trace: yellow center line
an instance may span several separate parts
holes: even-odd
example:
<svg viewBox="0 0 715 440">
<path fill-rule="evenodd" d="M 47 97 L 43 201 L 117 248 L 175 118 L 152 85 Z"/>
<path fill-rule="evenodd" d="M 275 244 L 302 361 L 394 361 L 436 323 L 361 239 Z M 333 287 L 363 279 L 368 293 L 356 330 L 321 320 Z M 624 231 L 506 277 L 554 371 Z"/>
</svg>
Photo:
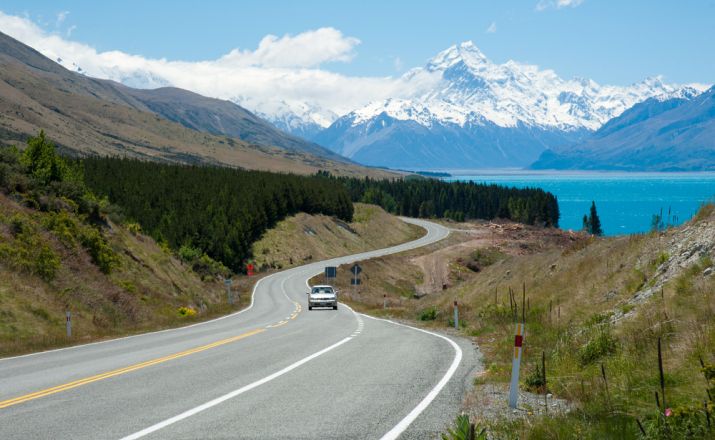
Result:
<svg viewBox="0 0 715 440">
<path fill-rule="evenodd" d="M 99 374 L 42 390 L 2 401 L 0 401 L 0 409 L 5 408 L 32 400 L 75 388 L 87 384 L 127 373 L 158 364 L 190 355 L 243 339 L 247 337 L 266 331 L 263 329 L 256 329 L 237 336 L 221 340 L 202 346 L 197 347 L 162 357 Z"/>
</svg>

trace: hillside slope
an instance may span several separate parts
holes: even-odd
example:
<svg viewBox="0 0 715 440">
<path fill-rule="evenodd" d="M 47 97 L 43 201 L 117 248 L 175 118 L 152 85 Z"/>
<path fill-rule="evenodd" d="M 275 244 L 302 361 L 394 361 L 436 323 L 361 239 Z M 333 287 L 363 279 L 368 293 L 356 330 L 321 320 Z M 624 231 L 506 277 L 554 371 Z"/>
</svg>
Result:
<svg viewBox="0 0 715 440">
<path fill-rule="evenodd" d="M 113 86 L 135 98 L 153 112 L 166 119 L 179 123 L 188 128 L 220 136 L 227 136 L 240 139 L 254 144 L 277 147 L 290 151 L 308 153 L 340 162 L 349 162 L 349 160 L 319 145 L 285 133 L 254 114 L 232 102 L 207 97 L 178 88 L 168 87 L 150 90 L 130 88 L 119 84 Z"/>
<path fill-rule="evenodd" d="M 356 203 L 352 222 L 347 223 L 335 218 L 322 215 L 309 215 L 302 213 L 288 218 L 280 222 L 252 246 L 255 263 L 260 268 L 283 268 L 309 262 L 391 246 L 416 239 L 424 233 L 422 229 L 402 221 L 375 205 Z"/>
<path fill-rule="evenodd" d="M 554 148 L 543 153 L 531 167 L 538 169 L 594 169 L 640 171 L 699 171 L 715 169 L 715 87 L 698 96 L 664 100 L 650 99 L 635 106 L 607 123 L 584 142 L 565 148 Z"/>
<path fill-rule="evenodd" d="M 221 282 L 212 278 L 202 281 L 198 275 L 147 236 L 131 232 L 125 227 L 109 222 L 102 234 L 116 259 L 110 272 L 105 274 L 94 262 L 89 250 L 82 243 L 81 234 L 92 234 L 92 228 L 71 212 L 41 212 L 23 206 L 13 199 L 0 194 L 0 346 L 0 356 L 174 326 L 226 312 L 231 309 L 226 302 L 225 291 Z M 73 338 L 65 337 L 65 310 L 72 311 Z M 180 307 L 188 307 L 197 312 L 196 316 L 182 316 Z"/>
<path fill-rule="evenodd" d="M 385 171 L 369 169 L 321 157 L 301 150 L 291 138 L 286 137 L 287 147 L 253 144 L 225 135 L 220 136 L 191 129 L 157 114 L 150 106 L 158 106 L 161 101 L 158 96 L 172 91 L 135 93 L 126 87 L 110 81 L 92 79 L 67 70 L 28 47 L 5 35 L 0 33 L 0 143 L 22 145 L 26 138 L 45 129 L 65 152 L 76 155 L 117 155 L 166 161 L 218 164 L 254 169 L 303 173 L 313 173 L 321 169 L 329 169 L 337 174 L 387 176 L 392 174 Z M 257 141 L 268 141 L 254 123 L 250 136 Z M 176 111 L 190 111 L 192 107 L 182 108 L 177 106 Z M 167 97 L 163 102 L 176 103 Z M 236 114 L 234 128 L 240 115 Z M 176 116 L 188 125 L 192 124 Z M 213 106 L 216 100 L 209 100 Z"/>
<path fill-rule="evenodd" d="M 474 378 L 475 388 L 465 403 L 465 411 L 488 428 L 494 438 L 699 438 L 709 438 L 705 410 L 713 417 L 715 410 L 712 400 L 703 407 L 707 384 L 701 364 L 715 366 L 715 295 L 715 207 L 707 204 L 690 223 L 658 233 L 604 238 L 597 238 L 507 224 L 457 224 L 450 240 L 428 249 L 363 262 L 364 273 L 371 274 L 358 295 L 347 295 L 354 306 L 371 313 L 416 320 L 422 325 L 444 331 L 452 325 L 453 301 L 459 302 L 460 333 L 473 337 L 485 356 L 486 371 Z M 506 406 L 514 342 L 514 316 L 521 317 L 525 305 L 526 329 L 520 384 L 520 410 L 514 412 Z M 653 396 L 656 391 L 662 396 L 658 364 L 658 340 L 662 343 L 665 392 L 672 416 L 664 426 Z M 424 285 L 435 272 L 444 276 L 441 286 Z M 546 389 L 552 395 L 547 418 L 542 405 Z M 348 276 L 342 276 L 336 284 L 351 293 Z M 543 386 L 541 369 L 542 351 L 545 357 L 547 384 Z M 425 259 L 444 265 L 444 269 L 424 264 Z M 647 435 L 642 437 L 636 419 L 640 420 Z M 383 295 L 387 295 L 388 308 L 383 311 Z M 715 381 L 710 382 L 710 393 L 715 392 Z"/>
</svg>

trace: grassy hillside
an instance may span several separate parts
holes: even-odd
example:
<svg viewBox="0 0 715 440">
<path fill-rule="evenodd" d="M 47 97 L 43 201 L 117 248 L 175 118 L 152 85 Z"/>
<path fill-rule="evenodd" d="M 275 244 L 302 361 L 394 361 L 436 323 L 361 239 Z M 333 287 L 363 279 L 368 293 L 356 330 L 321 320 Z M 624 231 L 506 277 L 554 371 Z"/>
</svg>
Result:
<svg viewBox="0 0 715 440">
<path fill-rule="evenodd" d="M 213 277 L 202 277 L 148 237 L 111 222 L 99 228 L 87 223 L 82 216 L 70 211 L 45 212 L 26 207 L 23 198 L 0 195 L 0 320 L 0 356 L 99 339 L 178 325 L 226 312 L 242 305 L 228 306 L 222 283 Z M 93 255 L 92 237 L 104 246 L 102 251 L 109 268 L 99 265 Z M 65 335 L 65 310 L 72 310 L 73 336 L 70 340 Z M 182 306 L 196 311 L 196 316 L 187 316 L 181 311 Z M 248 291 L 248 284 L 240 286 L 244 291 Z M 245 303 L 249 296 L 244 294 L 242 299 Z"/>
<path fill-rule="evenodd" d="M 251 247 L 255 262 L 259 268 L 280 268 L 307 263 L 313 260 L 318 260 L 390 246 L 415 239 L 424 234 L 422 229 L 404 222 L 375 205 L 356 203 L 352 222 L 345 222 L 333 217 L 301 213 L 281 221 Z"/>
<path fill-rule="evenodd" d="M 176 115 L 165 116 L 156 112 L 157 100 L 163 93 L 129 93 L 130 89 L 110 81 L 93 79 L 67 70 L 25 45 L 0 32 L 0 143 L 7 145 L 23 145 L 27 138 L 43 129 L 51 132 L 54 140 L 65 152 L 80 156 L 93 155 L 114 155 L 171 162 L 217 164 L 252 169 L 310 174 L 322 169 L 331 169 L 335 174 L 359 176 L 369 175 L 386 177 L 397 175 L 383 170 L 375 170 L 319 156 L 320 148 L 312 144 L 305 152 L 294 143 L 285 143 L 285 149 L 274 146 L 287 140 L 278 136 L 266 137 L 254 132 L 248 138 L 256 142 L 277 142 L 258 145 L 233 136 L 212 134 L 192 129 L 166 118 L 181 119 Z M 177 104 L 174 109 L 181 111 Z"/>
<path fill-rule="evenodd" d="M 413 298 L 426 275 L 415 253 L 364 262 L 363 269 L 371 277 L 358 295 L 347 295 L 359 308 L 375 313 L 418 320 L 423 325 L 446 329 L 451 322 L 453 300 L 460 302 L 461 334 L 474 338 L 485 355 L 487 370 L 475 379 L 475 390 L 465 403 L 465 410 L 490 428 L 492 438 L 711 438 L 706 413 L 713 418 L 715 346 L 715 279 L 712 259 L 715 254 L 715 208 L 707 205 L 692 223 L 660 233 L 608 238 L 553 236 L 538 237 L 538 231 L 516 226 L 517 230 L 489 234 L 489 225 L 456 227 L 471 231 L 427 252 L 447 260 L 446 290 L 435 289 L 420 299 Z M 505 406 L 514 340 L 514 315 L 521 317 L 524 287 L 526 312 L 525 352 L 521 372 L 522 406 L 515 414 Z M 547 391 L 567 403 L 544 418 L 543 398 L 532 398 Z M 662 345 L 664 400 L 658 361 L 658 339 Z M 542 351 L 545 357 L 547 385 L 543 384 L 541 371 Z M 382 294 L 388 294 L 388 310 L 382 310 Z M 338 283 L 350 293 L 346 278 Z M 507 291 L 514 290 L 514 306 Z M 656 391 L 661 407 L 656 408 Z"/>
</svg>

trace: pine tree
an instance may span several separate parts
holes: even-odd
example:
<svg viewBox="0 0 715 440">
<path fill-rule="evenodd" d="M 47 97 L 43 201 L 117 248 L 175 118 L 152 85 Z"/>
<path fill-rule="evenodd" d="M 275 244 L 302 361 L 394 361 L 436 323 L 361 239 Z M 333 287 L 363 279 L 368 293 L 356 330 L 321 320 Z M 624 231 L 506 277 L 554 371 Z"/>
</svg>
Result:
<svg viewBox="0 0 715 440">
<path fill-rule="evenodd" d="M 583 226 L 584 230 L 591 234 L 599 236 L 603 235 L 603 231 L 601 225 L 600 219 L 598 215 L 596 206 L 593 200 L 590 209 L 590 214 L 583 217 Z"/>
<path fill-rule="evenodd" d="M 591 233 L 599 236 L 603 235 L 603 231 L 601 225 L 600 219 L 597 212 L 596 206 L 593 200 L 590 210 L 590 219 Z"/>
</svg>

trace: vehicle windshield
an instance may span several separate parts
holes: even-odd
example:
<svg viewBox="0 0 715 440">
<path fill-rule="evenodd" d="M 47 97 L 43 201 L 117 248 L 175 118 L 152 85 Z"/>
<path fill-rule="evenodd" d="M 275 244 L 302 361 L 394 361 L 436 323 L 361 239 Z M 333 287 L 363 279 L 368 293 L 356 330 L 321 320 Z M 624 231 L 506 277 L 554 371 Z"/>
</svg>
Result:
<svg viewBox="0 0 715 440">
<path fill-rule="evenodd" d="M 331 294 L 333 293 L 333 289 L 330 287 L 315 287 L 312 289 L 312 293 L 315 294 Z"/>
</svg>

